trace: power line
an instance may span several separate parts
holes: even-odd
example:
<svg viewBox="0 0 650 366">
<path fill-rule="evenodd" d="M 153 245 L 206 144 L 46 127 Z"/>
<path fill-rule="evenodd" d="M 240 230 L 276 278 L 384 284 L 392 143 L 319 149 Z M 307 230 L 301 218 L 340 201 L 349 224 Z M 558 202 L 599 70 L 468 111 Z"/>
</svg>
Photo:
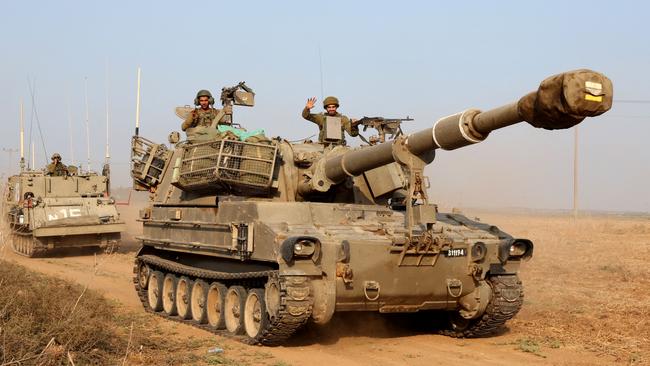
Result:
<svg viewBox="0 0 650 366">
<path fill-rule="evenodd" d="M 634 100 L 622 99 L 618 99 L 613 101 L 615 103 L 621 103 L 638 104 L 650 104 L 650 100 Z"/>
<path fill-rule="evenodd" d="M 628 119 L 650 119 L 650 115 L 608 115 L 607 117 L 611 118 Z"/>
</svg>

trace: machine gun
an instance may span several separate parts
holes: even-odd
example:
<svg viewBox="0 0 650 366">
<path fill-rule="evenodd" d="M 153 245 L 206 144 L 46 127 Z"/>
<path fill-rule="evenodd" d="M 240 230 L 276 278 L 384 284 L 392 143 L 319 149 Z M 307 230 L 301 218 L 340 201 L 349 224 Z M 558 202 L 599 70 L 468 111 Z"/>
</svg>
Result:
<svg viewBox="0 0 650 366">
<path fill-rule="evenodd" d="M 369 127 L 378 131 L 378 136 L 373 135 L 367 140 L 363 140 L 372 145 L 386 142 L 386 135 L 390 133 L 390 139 L 392 140 L 403 134 L 401 127 L 401 123 L 405 121 L 413 121 L 413 119 L 408 116 L 403 119 L 389 119 L 382 117 L 364 117 L 356 121 L 355 124 L 364 126 L 363 131 L 365 132 Z"/>
<path fill-rule="evenodd" d="M 254 106 L 254 98 L 255 94 L 251 88 L 245 85 L 245 81 L 243 81 L 231 87 L 223 87 L 220 98 L 223 106 L 223 112 L 225 116 L 223 120 L 220 118 L 214 120 L 219 121 L 223 121 L 229 124 L 233 124 L 232 113 L 232 106 L 235 105 L 251 107 Z"/>
<path fill-rule="evenodd" d="M 220 99 L 224 107 L 233 105 L 247 106 L 251 107 L 254 106 L 254 91 L 249 87 L 243 81 L 231 87 L 226 87 L 222 88 Z"/>
</svg>

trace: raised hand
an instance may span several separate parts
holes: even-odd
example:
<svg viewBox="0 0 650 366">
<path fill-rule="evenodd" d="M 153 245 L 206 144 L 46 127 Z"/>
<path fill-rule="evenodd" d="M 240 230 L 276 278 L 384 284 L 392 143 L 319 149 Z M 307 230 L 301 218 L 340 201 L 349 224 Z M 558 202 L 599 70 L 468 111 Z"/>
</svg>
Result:
<svg viewBox="0 0 650 366">
<path fill-rule="evenodd" d="M 314 106 L 316 102 L 316 98 L 314 97 L 307 99 L 306 108 L 308 109 L 312 109 Z"/>
</svg>

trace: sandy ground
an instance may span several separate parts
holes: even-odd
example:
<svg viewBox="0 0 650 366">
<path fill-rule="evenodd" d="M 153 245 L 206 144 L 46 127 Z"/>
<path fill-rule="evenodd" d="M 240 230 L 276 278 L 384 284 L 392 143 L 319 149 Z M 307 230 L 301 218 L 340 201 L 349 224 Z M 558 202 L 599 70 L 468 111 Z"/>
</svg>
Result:
<svg viewBox="0 0 650 366">
<path fill-rule="evenodd" d="M 569 365 L 650 364 L 650 296 L 647 289 L 650 284 L 650 271 L 647 267 L 650 257 L 650 219 L 639 217 L 600 217 L 582 218 L 576 222 L 565 216 L 544 216 L 480 213 L 481 221 L 493 223 L 515 236 L 531 238 L 536 244 L 534 259 L 525 264 L 521 275 L 526 291 L 524 308 L 503 333 L 489 338 L 475 339 L 454 339 L 430 333 L 401 320 L 370 314 L 349 314 L 337 317 L 325 327 L 311 326 L 295 335 L 289 344 L 279 347 L 262 347 L 248 346 L 189 326 L 151 318 L 164 324 L 181 341 L 198 339 L 225 349 L 225 356 L 241 361 L 230 364 L 303 365 L 422 365 L 439 364 L 490 365 Z M 140 231 L 136 218 L 138 208 L 122 206 L 121 211 L 129 229 L 123 236 L 123 247 L 118 254 L 100 255 L 71 251 L 46 258 L 28 259 L 16 255 L 4 246 L 0 256 L 46 274 L 74 281 L 93 289 L 118 302 L 128 311 L 143 311 L 132 286 L 132 262 L 137 245 L 134 238 Z"/>
</svg>

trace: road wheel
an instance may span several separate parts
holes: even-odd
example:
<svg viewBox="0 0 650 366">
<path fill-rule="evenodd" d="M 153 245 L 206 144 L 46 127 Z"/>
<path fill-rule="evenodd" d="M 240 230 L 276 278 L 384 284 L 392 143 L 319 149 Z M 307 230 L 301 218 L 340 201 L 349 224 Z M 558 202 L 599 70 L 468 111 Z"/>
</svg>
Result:
<svg viewBox="0 0 650 366">
<path fill-rule="evenodd" d="M 151 309 L 157 312 L 162 310 L 162 292 L 164 276 L 162 272 L 158 271 L 154 271 L 150 274 L 148 282 L 149 284 L 147 291 L 148 302 Z"/>
<path fill-rule="evenodd" d="M 25 244 L 24 250 L 24 254 L 29 257 L 34 257 L 35 253 L 35 249 L 34 240 L 31 236 L 26 236 L 22 238 Z"/>
<path fill-rule="evenodd" d="M 280 307 L 280 303 L 281 291 L 279 282 L 277 277 L 270 277 L 268 281 L 265 285 L 264 297 L 264 301 L 266 305 L 266 310 L 270 319 L 275 319 L 279 312 Z"/>
<path fill-rule="evenodd" d="M 207 323 L 207 312 L 206 303 L 208 290 L 209 286 L 205 281 L 201 280 L 196 280 L 192 286 L 191 297 L 191 307 L 192 319 L 201 324 Z"/>
<path fill-rule="evenodd" d="M 524 295 L 521 282 L 516 275 L 496 275 L 488 278 L 488 283 L 491 289 L 491 296 L 487 306 L 480 316 L 473 319 L 465 319 L 459 311 L 449 312 L 449 328 L 441 333 L 455 337 L 478 337 L 490 335 L 500 330 L 504 326 L 505 322 L 515 316 L 522 307 Z"/>
<path fill-rule="evenodd" d="M 460 335 L 467 330 L 471 328 L 471 327 L 476 321 L 472 319 L 468 319 L 464 318 L 456 311 L 447 313 L 449 327 L 451 330 L 453 332 Z"/>
<path fill-rule="evenodd" d="M 213 282 L 210 286 L 208 290 L 206 302 L 206 306 L 207 320 L 210 325 L 211 326 L 217 329 L 225 329 L 225 315 L 224 308 L 225 298 L 227 291 L 227 287 L 221 283 Z"/>
<path fill-rule="evenodd" d="M 21 238 L 19 235 L 13 234 L 11 239 L 11 244 L 13 251 L 19 254 L 21 254 L 20 249 L 21 242 Z"/>
<path fill-rule="evenodd" d="M 168 315 L 172 316 L 177 314 L 176 299 L 176 294 L 178 278 L 174 274 L 168 273 L 164 278 L 162 289 L 162 293 L 163 309 Z"/>
<path fill-rule="evenodd" d="M 24 255 L 25 253 L 25 241 L 23 236 L 21 235 L 16 235 L 16 241 L 17 253 Z"/>
<path fill-rule="evenodd" d="M 225 324 L 228 331 L 233 334 L 244 334 L 243 314 L 246 298 L 246 289 L 241 286 L 232 286 L 227 290 L 225 301 Z"/>
<path fill-rule="evenodd" d="M 188 277 L 182 276 L 178 281 L 176 289 L 176 304 L 178 315 L 182 319 L 190 319 L 192 315 L 191 312 L 191 291 L 193 283 Z"/>
<path fill-rule="evenodd" d="M 142 289 L 147 289 L 148 282 L 150 270 L 149 266 L 144 263 L 145 262 L 140 261 L 137 268 L 138 282 L 139 287 Z"/>
<path fill-rule="evenodd" d="M 244 324 L 246 333 L 250 338 L 257 339 L 262 335 L 264 331 L 269 325 L 269 319 L 264 298 L 264 290 L 260 289 L 254 289 L 250 290 L 246 299 L 244 311 Z"/>
<path fill-rule="evenodd" d="M 106 254 L 110 254 L 117 253 L 119 249 L 120 245 L 120 242 L 116 240 L 108 240 L 106 245 L 104 249 L 104 253 Z"/>
</svg>

